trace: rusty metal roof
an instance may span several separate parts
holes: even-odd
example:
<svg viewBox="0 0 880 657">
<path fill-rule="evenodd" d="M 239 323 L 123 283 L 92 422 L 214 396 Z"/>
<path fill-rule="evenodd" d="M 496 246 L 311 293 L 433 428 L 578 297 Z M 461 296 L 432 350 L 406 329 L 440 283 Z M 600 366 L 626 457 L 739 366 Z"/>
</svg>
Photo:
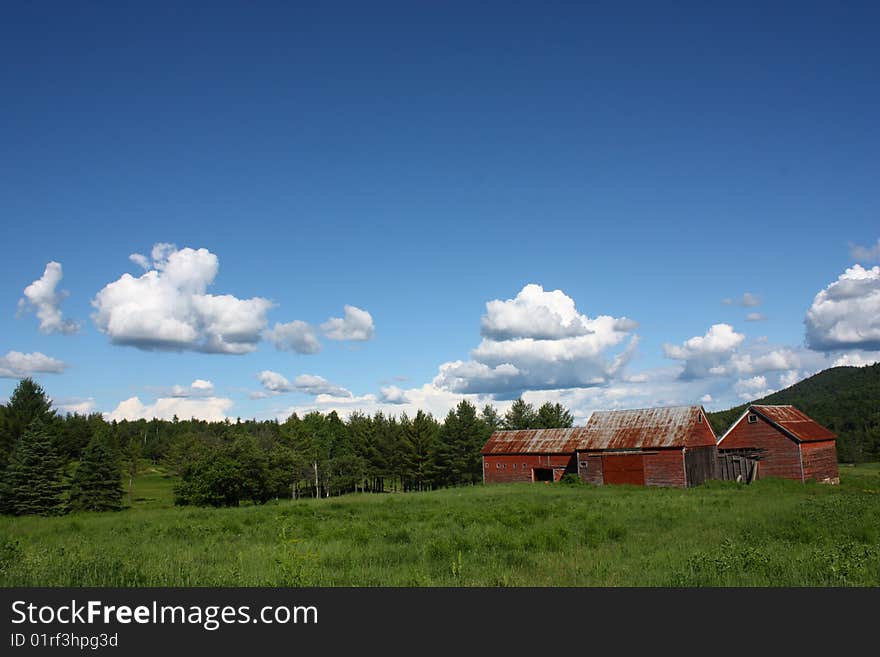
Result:
<svg viewBox="0 0 880 657">
<path fill-rule="evenodd" d="M 750 408 L 763 416 L 772 423 L 777 425 L 798 440 L 804 442 L 812 442 L 836 439 L 835 434 L 825 427 L 821 425 L 793 406 L 789 405 L 751 405 Z"/>
<path fill-rule="evenodd" d="M 594 412 L 580 437 L 578 449 L 598 450 L 619 449 L 678 447 L 715 444 L 715 436 L 701 406 L 672 407 Z M 704 418 L 699 422 L 700 414 Z"/>
<path fill-rule="evenodd" d="M 577 448 L 580 433 L 584 430 L 583 426 L 563 429 L 511 430 L 495 431 L 484 446 L 481 454 L 573 454 Z"/>
</svg>

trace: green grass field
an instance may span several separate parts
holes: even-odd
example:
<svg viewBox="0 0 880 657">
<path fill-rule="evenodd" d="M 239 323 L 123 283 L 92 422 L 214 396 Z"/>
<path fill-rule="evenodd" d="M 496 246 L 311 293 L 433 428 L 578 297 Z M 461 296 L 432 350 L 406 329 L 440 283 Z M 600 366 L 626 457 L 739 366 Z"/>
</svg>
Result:
<svg viewBox="0 0 880 657">
<path fill-rule="evenodd" d="M 840 487 L 772 480 L 760 481 L 748 486 L 718 481 L 690 490 L 531 484 L 483 486 L 419 493 L 349 496 L 326 500 L 299 500 L 228 509 L 174 508 L 171 499 L 172 480 L 156 469 L 146 470 L 136 482 L 133 507 L 117 513 L 90 513 L 51 518 L 0 518 L 0 586 L 513 586 L 880 586 L 880 464 L 841 468 Z"/>
</svg>

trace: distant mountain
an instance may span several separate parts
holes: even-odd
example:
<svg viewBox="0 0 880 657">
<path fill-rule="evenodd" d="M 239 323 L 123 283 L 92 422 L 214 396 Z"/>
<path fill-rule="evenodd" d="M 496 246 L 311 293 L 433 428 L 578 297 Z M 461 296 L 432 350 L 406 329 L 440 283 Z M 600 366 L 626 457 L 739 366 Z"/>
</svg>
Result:
<svg viewBox="0 0 880 657">
<path fill-rule="evenodd" d="M 880 460 L 880 363 L 862 367 L 838 367 L 827 369 L 792 386 L 752 402 L 764 404 L 792 404 L 837 434 L 838 459 L 845 462 L 873 460 Z M 719 437 L 742 414 L 748 403 L 726 410 L 707 414 Z"/>
</svg>

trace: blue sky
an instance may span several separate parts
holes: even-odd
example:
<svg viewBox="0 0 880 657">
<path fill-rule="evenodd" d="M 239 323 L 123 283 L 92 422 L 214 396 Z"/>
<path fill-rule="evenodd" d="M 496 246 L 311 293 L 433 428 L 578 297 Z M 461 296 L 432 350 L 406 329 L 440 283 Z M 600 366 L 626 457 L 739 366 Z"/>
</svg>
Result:
<svg viewBox="0 0 880 657">
<path fill-rule="evenodd" d="M 880 344 L 880 157 L 877 5 L 795 4 L 540 3 L 469 3 L 268 3 L 181 8 L 176 3 L 37 5 L 8 8 L 0 32 L 3 102 L 0 106 L 0 207 L 7 247 L 0 270 L 0 399 L 29 373 L 66 409 L 95 410 L 119 417 L 141 414 L 272 417 L 310 408 L 402 412 L 421 406 L 439 414 L 463 396 L 503 407 L 512 396 L 564 402 L 582 419 L 596 408 L 703 402 L 710 408 L 724 408 L 837 363 L 873 363 Z"/>
</svg>

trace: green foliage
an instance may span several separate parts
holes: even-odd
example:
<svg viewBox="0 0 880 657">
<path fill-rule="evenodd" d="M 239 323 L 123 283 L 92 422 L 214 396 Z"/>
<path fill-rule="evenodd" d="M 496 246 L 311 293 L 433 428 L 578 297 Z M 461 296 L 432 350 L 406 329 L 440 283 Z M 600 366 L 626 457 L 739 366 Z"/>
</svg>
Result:
<svg viewBox="0 0 880 657">
<path fill-rule="evenodd" d="M 840 486 L 804 485 L 799 482 L 760 480 L 748 487 L 722 481 L 691 489 L 600 486 L 538 486 L 531 484 L 471 486 L 402 495 L 353 495 L 330 499 L 308 499 L 216 509 L 177 507 L 152 499 L 134 503 L 135 507 L 118 514 L 79 514 L 63 517 L 0 517 L 0 586 L 684 586 L 879 586 L 880 579 L 880 463 L 841 468 Z M 135 486 L 153 497 L 166 499 L 173 481 L 146 465 Z"/>
<path fill-rule="evenodd" d="M 52 423 L 55 413 L 51 409 L 51 402 L 42 387 L 30 378 L 26 378 L 21 380 L 14 390 L 0 418 L 0 472 L 6 466 L 17 443 L 25 431 L 35 419 L 41 421 L 45 428 Z"/>
<path fill-rule="evenodd" d="M 554 404 L 546 402 L 537 410 L 536 424 L 534 428 L 546 429 L 555 428 L 569 428 L 573 426 L 573 417 L 571 413 L 558 402 Z"/>
<path fill-rule="evenodd" d="M 108 431 L 99 431 L 93 435 L 85 449 L 81 460 L 72 478 L 69 503 L 71 510 L 84 511 L 108 511 L 121 509 L 123 493 L 120 480 L 121 468 L 110 443 Z"/>
<path fill-rule="evenodd" d="M 7 465 L 0 490 L 0 504 L 5 512 L 17 515 L 51 515 L 63 513 L 65 509 L 64 502 L 63 463 L 56 453 L 55 448 L 42 420 L 38 418 L 33 420 L 18 440 Z"/>
<path fill-rule="evenodd" d="M 538 419 L 537 414 L 533 406 L 519 398 L 513 402 L 510 408 L 505 414 L 503 424 L 503 428 L 509 430 L 517 430 L 537 428 Z"/>
<path fill-rule="evenodd" d="M 845 462 L 860 462 L 880 459 L 880 368 L 879 364 L 863 367 L 838 367 L 825 370 L 790 387 L 753 402 L 761 404 L 792 404 L 838 435 L 837 450 L 839 460 Z M 746 404 L 726 410 L 707 414 L 714 428 L 720 436 L 747 408 Z"/>
</svg>

